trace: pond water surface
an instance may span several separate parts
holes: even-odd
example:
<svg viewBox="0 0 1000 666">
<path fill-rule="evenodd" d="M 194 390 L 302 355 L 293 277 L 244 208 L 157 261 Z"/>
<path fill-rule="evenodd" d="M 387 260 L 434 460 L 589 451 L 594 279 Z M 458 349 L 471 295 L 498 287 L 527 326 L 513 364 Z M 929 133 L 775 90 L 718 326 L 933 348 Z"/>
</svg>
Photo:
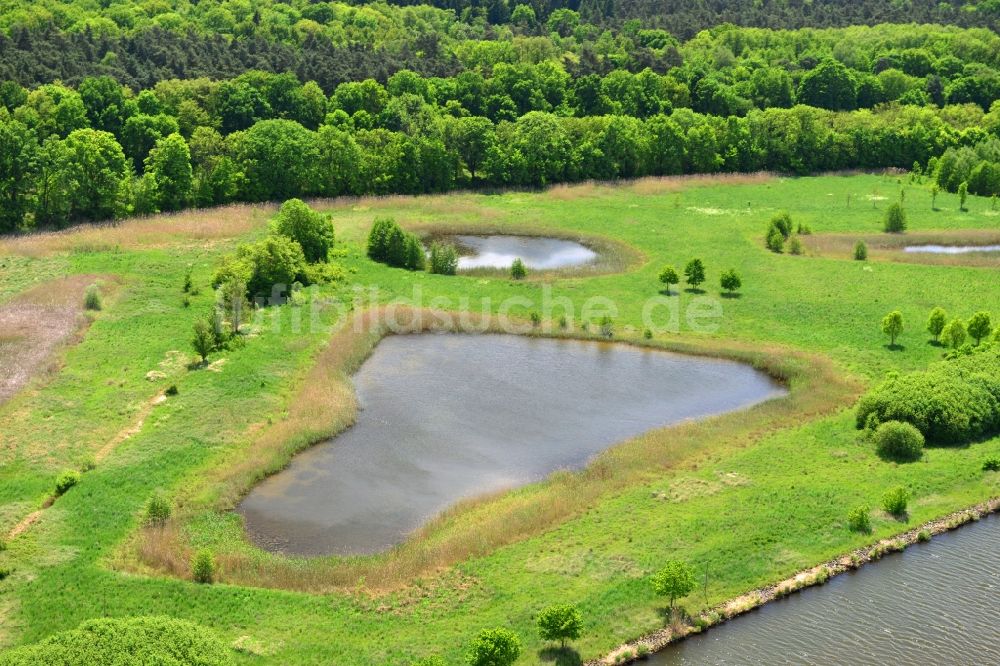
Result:
<svg viewBox="0 0 1000 666">
<path fill-rule="evenodd" d="M 509 268 L 516 258 L 520 258 L 528 269 L 547 270 L 587 265 L 596 261 L 599 255 L 590 248 L 578 242 L 564 239 L 532 236 L 497 235 L 480 236 L 472 235 L 457 235 L 451 237 L 459 247 L 461 252 L 458 265 L 459 270 L 482 268 Z"/>
<path fill-rule="evenodd" d="M 1000 245 L 957 246 L 928 244 L 930 245 L 926 245 L 908 246 L 904 248 L 904 252 L 913 253 L 953 254 L 1000 252 Z"/>
<path fill-rule="evenodd" d="M 933 538 L 929 543 L 916 545 L 859 570 L 833 578 L 826 586 L 809 588 L 669 647 L 646 662 L 652 666 L 747 664 L 797 664 L 849 666 L 875 664 L 923 665 L 961 665 L 1000 664 L 1000 623 L 996 622 L 1000 599 L 1000 518 L 993 516 Z"/>
<path fill-rule="evenodd" d="M 605 343 L 508 336 L 443 334 L 391 336 L 381 341 L 353 379 L 362 408 L 353 428 L 296 456 L 289 467 L 256 486 L 239 507 L 252 541 L 267 549 L 302 555 L 374 553 L 403 541 L 406 535 L 458 500 L 536 481 L 561 468 L 581 468 L 598 451 L 659 426 L 742 408 L 785 393 L 784 389 L 765 374 L 739 363 Z"/>
</svg>

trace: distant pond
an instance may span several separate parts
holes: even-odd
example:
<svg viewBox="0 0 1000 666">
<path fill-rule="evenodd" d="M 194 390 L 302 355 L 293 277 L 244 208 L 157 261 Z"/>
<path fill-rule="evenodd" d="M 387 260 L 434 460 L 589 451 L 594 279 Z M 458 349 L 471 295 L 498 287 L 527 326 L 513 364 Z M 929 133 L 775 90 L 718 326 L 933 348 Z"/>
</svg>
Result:
<svg viewBox="0 0 1000 666">
<path fill-rule="evenodd" d="M 304 555 L 377 553 L 393 546 L 434 516 L 461 499 L 538 481 L 560 468 L 580 469 L 597 453 L 617 443 L 657 427 L 743 408 L 786 393 L 769 375 L 737 362 L 682 355 L 618 344 L 496 335 L 429 334 L 392 336 L 382 340 L 353 379 L 362 406 L 355 425 L 338 436 L 296 456 L 289 467 L 258 484 L 239 506 L 251 540 L 268 550 Z"/>
<path fill-rule="evenodd" d="M 929 244 L 925 245 L 905 246 L 904 251 L 910 253 L 919 253 L 942 254 L 954 255 L 972 253 L 979 253 L 1000 252 L 1000 245 L 987 245 L 957 246 Z"/>
<path fill-rule="evenodd" d="M 448 237 L 458 246 L 460 253 L 458 266 L 459 270 L 490 268 L 508 269 L 516 258 L 520 258 L 529 270 L 548 270 L 584 266 L 596 262 L 600 256 L 596 251 L 577 241 L 556 238 L 533 236 L 501 235 L 456 235 Z"/>
</svg>

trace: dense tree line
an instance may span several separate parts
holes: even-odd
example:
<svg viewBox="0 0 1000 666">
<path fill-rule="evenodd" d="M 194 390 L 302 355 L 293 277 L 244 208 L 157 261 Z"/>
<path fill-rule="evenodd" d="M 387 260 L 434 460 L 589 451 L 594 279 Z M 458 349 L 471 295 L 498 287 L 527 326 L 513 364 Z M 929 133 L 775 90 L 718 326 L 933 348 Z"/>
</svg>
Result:
<svg viewBox="0 0 1000 666">
<path fill-rule="evenodd" d="M 640 21 L 645 25 L 667 28 L 684 38 L 721 23 L 774 28 L 829 27 L 882 22 L 935 22 L 969 26 L 997 27 L 1000 8 L 996 2 L 962 2 L 931 0 L 911 0 L 907 2 L 888 2 L 872 0 L 814 0 L 810 1 L 752 0 L 433 0 L 392 0 L 393 4 L 403 5 L 432 4 L 436 7 L 453 10 L 467 21 L 478 19 L 494 23 L 524 23 L 531 19 L 549 22 L 554 17 L 566 21 L 566 14 L 572 12 L 576 19 L 602 25 L 619 25 L 631 21 Z"/>
<path fill-rule="evenodd" d="M 329 98 L 315 82 L 302 83 L 293 76 L 250 72 L 229 81 L 169 80 L 135 94 L 108 77 L 87 78 L 75 89 L 52 83 L 28 91 L 10 82 L 0 84 L 0 223 L 4 230 L 224 203 L 235 200 L 266 201 L 300 196 L 438 192 L 469 185 L 538 186 L 556 182 L 726 171 L 772 170 L 799 173 L 848 168 L 907 167 L 926 164 L 949 149 L 982 145 L 1000 130 L 1000 105 L 987 114 L 975 103 L 934 108 L 890 103 L 874 110 L 832 111 L 811 107 L 752 109 L 743 116 L 702 114 L 683 105 L 683 92 L 655 73 L 608 75 L 615 86 L 612 108 L 581 109 L 572 78 L 553 63 L 531 67 L 498 65 L 489 79 L 468 72 L 450 79 L 425 78 L 405 70 L 392 75 L 385 86 L 373 80 L 340 84 Z M 627 81 L 636 95 L 631 98 L 620 84 Z"/>
<path fill-rule="evenodd" d="M 940 188 L 953 192 L 965 191 L 982 196 L 1000 196 L 1000 140 L 992 138 L 972 146 L 964 146 L 948 149 L 941 158 L 931 165 L 931 172 Z"/>
</svg>

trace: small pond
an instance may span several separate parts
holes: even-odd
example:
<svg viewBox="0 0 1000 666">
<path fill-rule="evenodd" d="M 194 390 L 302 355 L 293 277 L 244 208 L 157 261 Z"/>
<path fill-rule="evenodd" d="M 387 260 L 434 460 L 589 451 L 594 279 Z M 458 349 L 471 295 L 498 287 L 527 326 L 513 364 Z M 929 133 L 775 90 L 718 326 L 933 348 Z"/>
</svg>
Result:
<svg viewBox="0 0 1000 666">
<path fill-rule="evenodd" d="M 529 270 L 548 270 L 584 266 L 596 262 L 599 255 L 592 249 L 576 241 L 555 238 L 532 236 L 498 235 L 479 236 L 475 235 L 457 235 L 449 237 L 459 248 L 460 254 L 458 266 L 459 270 L 487 268 L 508 269 L 516 258 L 520 258 Z"/>
<path fill-rule="evenodd" d="M 1000 518 L 993 516 L 896 553 L 858 571 L 838 576 L 824 586 L 810 588 L 669 647 L 646 662 L 652 666 L 765 665 L 784 664 L 861 666 L 871 664 L 1000 664 L 1000 626 L 995 619 L 1000 597 L 1000 572 L 995 555 L 1000 549 Z"/>
<path fill-rule="evenodd" d="M 750 406 L 786 392 L 765 374 L 736 362 L 680 355 L 616 344 L 497 335 L 428 334 L 392 336 L 383 340 L 353 378 L 361 406 L 356 424 L 335 438 L 297 455 L 288 468 L 258 484 L 239 507 L 252 541 L 269 550 L 302 555 L 375 553 L 402 542 L 406 535 L 458 500 L 536 481 L 561 468 L 578 469 L 602 449 L 653 428 Z"/>
<path fill-rule="evenodd" d="M 907 246 L 903 250 L 908 253 L 923 253 L 952 255 L 972 253 L 979 253 L 1000 252 L 1000 245 L 957 246 L 928 244 L 928 245 Z"/>
</svg>

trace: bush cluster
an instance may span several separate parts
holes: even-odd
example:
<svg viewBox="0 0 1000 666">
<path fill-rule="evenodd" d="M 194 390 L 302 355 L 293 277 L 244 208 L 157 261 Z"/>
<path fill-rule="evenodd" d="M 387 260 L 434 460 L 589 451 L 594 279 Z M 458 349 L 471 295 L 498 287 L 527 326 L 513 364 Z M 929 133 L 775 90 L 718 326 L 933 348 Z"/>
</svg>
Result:
<svg viewBox="0 0 1000 666">
<path fill-rule="evenodd" d="M 873 438 L 877 454 L 884 459 L 899 462 L 911 462 L 919 459 L 922 455 L 925 439 L 921 432 L 915 427 L 909 423 L 897 421 L 889 421 L 879 424 L 873 434 Z"/>
<path fill-rule="evenodd" d="M 980 351 L 934 364 L 926 370 L 891 377 L 874 387 L 859 400 L 856 413 L 857 428 L 874 428 L 889 421 L 902 421 L 910 424 L 920 431 L 929 443 L 948 445 L 962 444 L 1000 431 L 1000 351 L 985 345 Z"/>
<path fill-rule="evenodd" d="M 80 472 L 73 470 L 65 470 L 56 478 L 54 490 L 56 495 L 60 496 L 79 483 L 81 476 Z"/>
<path fill-rule="evenodd" d="M 0 661 L 5 666 L 31 666 L 65 664 L 197 664 L 201 666 L 219 666 L 232 663 L 231 653 L 226 645 L 208 629 L 187 621 L 166 617 L 129 617 L 112 619 L 96 619 L 87 621 L 75 629 L 58 633 L 37 644 L 15 649 L 3 654 Z"/>
<path fill-rule="evenodd" d="M 866 533 L 870 532 L 872 528 L 871 525 L 870 510 L 867 505 L 860 505 L 848 512 L 848 526 L 852 531 Z"/>
<path fill-rule="evenodd" d="M 226 309 L 232 309 L 233 302 L 255 297 L 269 298 L 283 295 L 297 282 L 304 285 L 334 281 L 344 276 L 340 266 L 328 263 L 329 253 L 333 246 L 334 232 L 329 217 L 315 212 L 297 198 L 285 201 L 272 226 L 272 233 L 260 241 L 239 246 L 235 255 L 227 256 L 217 269 L 212 279 L 212 287 L 223 291 Z M 280 294 L 273 293 L 276 288 L 280 288 Z"/>
<path fill-rule="evenodd" d="M 415 234 L 405 232 L 393 218 L 378 218 L 374 222 L 368 236 L 367 253 L 372 260 L 392 266 L 412 270 L 424 270 L 426 263 L 426 258 L 422 244 Z"/>
<path fill-rule="evenodd" d="M 896 517 L 900 517 L 905 516 L 910 496 L 909 492 L 904 486 L 899 486 L 886 491 L 882 498 L 882 508 L 889 514 Z"/>
<path fill-rule="evenodd" d="M 458 252 L 453 244 L 436 242 L 431 245 L 428 269 L 431 273 L 442 275 L 453 275 L 457 272 L 458 264 Z"/>
</svg>

